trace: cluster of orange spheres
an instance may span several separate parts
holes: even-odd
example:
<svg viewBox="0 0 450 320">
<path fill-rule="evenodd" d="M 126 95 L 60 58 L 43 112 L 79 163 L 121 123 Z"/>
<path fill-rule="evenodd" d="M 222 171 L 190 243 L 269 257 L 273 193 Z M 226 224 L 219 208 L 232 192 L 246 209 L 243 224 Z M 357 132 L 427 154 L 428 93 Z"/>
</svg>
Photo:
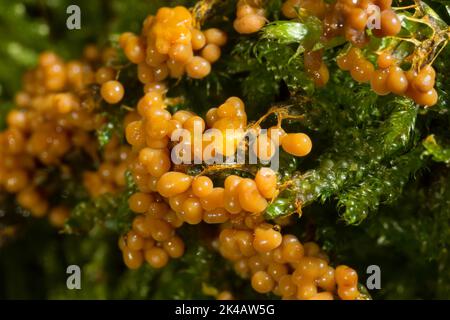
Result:
<svg viewBox="0 0 450 320">
<path fill-rule="evenodd" d="M 185 73 L 192 79 L 202 79 L 211 73 L 211 65 L 220 59 L 222 48 L 227 43 L 227 34 L 220 29 L 212 28 L 202 31 L 194 26 L 194 20 L 190 11 L 186 7 L 178 6 L 173 8 L 164 7 L 159 9 L 156 16 L 149 16 L 145 19 L 140 35 L 136 35 L 130 32 L 123 33 L 119 38 L 119 44 L 128 60 L 137 65 L 137 75 L 140 82 L 145 85 L 144 92 L 159 91 L 165 91 L 163 81 L 169 78 L 180 79 Z M 125 93 L 123 85 L 118 81 L 114 79 L 115 75 L 110 68 L 104 67 L 101 88 L 101 95 L 108 104 L 118 104 L 123 98 Z"/>
<path fill-rule="evenodd" d="M 201 223 L 203 217 L 203 210 L 229 209 L 229 213 L 236 214 L 243 210 L 254 213 L 262 213 L 267 206 L 267 200 L 275 196 L 277 180 L 275 172 L 268 168 L 260 169 L 255 177 L 255 181 L 234 176 L 229 176 L 225 182 L 225 188 L 214 188 L 212 180 L 206 176 L 192 177 L 182 172 L 171 171 L 173 164 L 171 160 L 171 147 L 169 143 L 172 133 L 177 129 L 184 129 L 188 134 L 186 141 L 182 141 L 182 145 L 187 146 L 188 152 L 197 155 L 203 161 L 203 143 L 206 139 L 207 133 L 206 128 L 210 127 L 224 133 L 223 139 L 232 141 L 214 141 L 208 142 L 214 146 L 213 150 L 219 154 L 228 156 L 236 152 L 236 136 L 229 133 L 228 129 L 238 129 L 247 127 L 247 118 L 242 100 L 236 97 L 232 97 L 219 107 L 210 109 L 206 116 L 206 122 L 200 117 L 189 111 L 183 110 L 177 111 L 173 115 L 168 111 L 161 92 L 149 92 L 137 104 L 137 113 L 129 115 L 126 121 L 126 138 L 138 155 L 131 165 L 131 170 L 134 176 L 136 183 L 142 192 L 156 192 L 173 204 L 173 210 L 181 215 L 184 221 L 193 224 Z M 306 156 L 310 151 L 312 147 L 311 141 L 307 135 L 299 133 L 295 134 L 287 134 L 280 128 L 272 128 L 268 134 L 259 136 L 254 146 L 258 147 L 273 142 L 269 134 L 278 135 L 283 150 L 298 156 Z M 196 145 L 191 143 L 195 138 L 195 132 L 198 127 L 201 152 L 196 152 Z M 227 149 L 222 146 L 233 145 L 229 154 L 225 154 Z M 183 198 L 190 198 L 185 204 L 179 203 Z M 227 220 L 227 213 L 222 210 L 223 219 Z"/>
<path fill-rule="evenodd" d="M 186 157 L 200 161 L 208 161 L 223 156 L 228 157 L 234 155 L 244 138 L 251 128 L 257 137 L 251 145 L 253 151 L 261 160 L 268 161 L 275 155 L 277 147 L 281 146 L 285 151 L 297 156 L 305 156 L 311 151 L 312 145 L 311 141 L 306 134 L 298 133 L 286 134 L 282 128 L 275 126 L 270 128 L 265 132 L 260 131 L 258 126 L 248 126 L 244 103 L 237 97 L 228 98 L 220 107 L 210 109 L 206 114 L 205 120 L 189 111 L 183 110 L 177 112 L 172 115 L 166 109 L 162 92 L 154 91 L 146 94 L 138 103 L 136 116 L 141 118 L 129 123 L 126 127 L 126 136 L 129 143 L 136 149 L 140 150 L 140 159 L 142 163 L 146 163 L 149 168 L 149 172 L 156 178 L 167 171 L 170 166 L 168 145 L 170 139 L 178 139 L 176 155 L 182 160 Z M 184 129 L 183 135 L 172 136 L 180 129 Z M 155 152 L 160 155 L 156 158 L 150 159 Z M 165 149 L 164 153 L 160 149 Z"/>
<path fill-rule="evenodd" d="M 184 243 L 182 239 L 175 234 L 175 229 L 180 227 L 183 223 L 171 209 L 167 203 L 159 196 L 155 193 L 147 193 L 139 192 L 132 195 L 128 201 L 130 209 L 137 214 L 132 223 L 132 229 L 124 236 L 119 239 L 119 247 L 122 251 L 124 262 L 129 269 L 137 269 L 143 264 L 144 260 L 153 268 L 162 268 L 167 264 L 170 258 L 180 258 L 184 253 Z"/>
<path fill-rule="evenodd" d="M 236 14 L 236 18 L 233 24 L 234 28 L 238 33 L 243 34 L 250 34 L 255 33 L 263 28 L 267 21 L 265 17 L 265 11 L 262 7 L 262 0 L 239 0 L 237 4 Z"/>
<path fill-rule="evenodd" d="M 282 7 L 283 14 L 288 18 L 296 18 L 303 13 L 313 15 L 322 20 L 323 26 L 323 39 L 327 41 L 339 36 L 343 36 L 355 46 L 362 47 L 368 44 L 369 38 L 367 31 L 369 28 L 373 34 L 380 37 L 387 36 L 393 36 L 399 33 L 401 29 L 401 21 L 391 8 L 392 0 L 338 0 L 330 4 L 322 0 L 287 0 Z M 307 51 L 304 56 L 304 61 L 305 69 L 314 81 L 317 87 L 322 87 L 329 81 L 329 71 L 322 59 L 323 53 L 321 49 L 316 51 Z M 374 10 L 374 6 L 379 9 Z"/>
<path fill-rule="evenodd" d="M 361 296 L 357 288 L 357 276 L 354 270 L 344 266 L 335 269 L 328 265 L 328 259 L 315 243 L 302 244 L 292 235 L 283 236 L 276 228 L 264 222 L 263 212 L 278 193 L 278 178 L 276 172 L 266 166 L 257 170 L 253 179 L 232 175 L 227 176 L 221 185 L 216 185 L 207 172 L 192 176 L 184 172 L 182 166 L 178 167 L 171 163 L 169 136 L 175 128 L 183 128 L 192 133 L 196 125 L 201 128 L 199 133 L 204 133 L 206 127 L 218 129 L 247 128 L 247 118 L 242 100 L 233 96 L 219 107 L 210 109 L 206 114 L 206 121 L 191 112 L 183 110 L 170 114 L 165 103 L 163 92 L 150 91 L 138 103 L 137 112 L 129 114 L 126 119 L 126 137 L 137 156 L 131 163 L 130 169 L 139 191 L 129 198 L 129 207 L 136 214 L 130 231 L 118 240 L 125 264 L 132 269 L 139 268 L 145 262 L 155 268 L 163 268 L 170 259 L 181 257 L 186 249 L 184 243 L 175 230 L 186 223 L 192 225 L 203 223 L 223 226 L 223 230 L 213 244 L 225 258 L 233 262 L 236 271 L 239 275 L 251 278 L 252 287 L 259 293 L 272 292 L 286 299 L 356 299 Z M 280 145 L 285 151 L 297 156 L 306 156 L 311 150 L 311 142 L 307 136 L 301 133 L 287 134 L 279 127 L 271 127 L 267 136 L 277 135 Z M 231 299 L 233 295 L 226 291 L 217 294 L 217 299 Z"/>
<path fill-rule="evenodd" d="M 131 156 L 131 150 L 129 146 L 121 145 L 118 137 L 115 134 L 108 143 L 104 146 L 102 154 L 103 156 L 103 162 L 101 163 L 96 171 L 87 171 L 83 172 L 83 185 L 93 199 L 107 193 L 113 194 L 118 192 L 126 186 L 126 172 L 132 157 Z"/>
<path fill-rule="evenodd" d="M 214 187 L 213 181 L 209 177 L 202 175 L 194 177 L 182 172 L 171 170 L 175 167 L 171 161 L 170 138 L 175 129 L 185 129 L 192 136 L 198 127 L 201 141 L 207 126 L 219 130 L 246 128 L 247 118 L 242 100 L 236 97 L 229 98 L 224 104 L 207 112 L 206 122 L 200 117 L 189 111 L 181 110 L 171 114 L 167 109 L 164 97 L 164 91 L 155 89 L 152 85 L 153 90 L 149 90 L 137 103 L 137 112 L 131 113 L 125 118 L 126 138 L 137 155 L 130 165 L 130 169 L 140 192 L 132 196 L 129 203 L 131 210 L 140 214 L 134 221 L 132 233 L 125 236 L 124 241 L 121 245 L 125 263 L 132 268 L 138 268 L 145 259 L 152 267 L 163 267 L 168 261 L 169 257 L 176 258 L 184 252 L 183 241 L 174 234 L 174 230 L 184 223 L 195 225 L 204 222 L 210 224 L 226 223 L 233 215 L 241 217 L 243 214 L 260 213 L 266 209 L 269 200 L 275 196 L 277 191 L 277 176 L 271 169 L 265 168 L 260 169 L 253 180 L 233 175 L 226 178 L 224 187 Z M 305 155 L 311 150 L 311 141 L 299 138 L 295 135 L 291 136 L 284 134 L 283 147 L 287 150 Z M 189 149 L 189 153 L 196 150 Z M 218 151 L 223 153 L 223 148 Z"/>
<path fill-rule="evenodd" d="M 378 69 L 369 61 L 366 59 L 358 48 L 353 47 L 347 53 L 340 56 L 337 59 L 338 66 L 343 70 L 349 71 L 354 79 L 361 83 L 370 83 L 372 90 L 379 95 L 386 95 L 392 93 L 410 98 L 420 105 L 429 107 L 435 105 L 438 101 L 438 94 L 434 87 L 436 78 L 436 73 L 434 69 L 431 65 L 426 65 L 417 71 L 413 68 L 405 72 L 398 64 L 395 57 L 389 52 L 383 52 L 378 55 L 377 60 Z"/>
<path fill-rule="evenodd" d="M 95 107 L 95 100 L 87 88 L 103 77 L 104 71 L 95 69 L 97 65 L 112 59 L 114 52 L 109 49 L 101 51 L 92 45 L 85 48 L 83 59 L 66 62 L 52 52 L 44 52 L 39 57 L 38 66 L 24 74 L 22 90 L 16 95 L 15 106 L 7 115 L 7 129 L 0 133 L 0 189 L 15 194 L 18 204 L 30 211 L 33 216 L 40 217 L 49 213 L 50 222 L 60 227 L 69 214 L 69 210 L 62 205 L 57 205 L 52 209 L 48 199 L 52 196 L 42 183 L 46 178 L 49 172 L 44 168 L 49 166 L 58 167 L 62 176 L 71 175 L 71 169 L 64 164 L 64 157 L 75 150 L 82 150 L 94 158 L 98 149 L 94 131 L 105 121 L 101 117 L 92 115 L 92 111 Z"/>
<path fill-rule="evenodd" d="M 253 228 L 230 226 L 226 227 L 221 231 L 217 245 L 220 252 L 225 258 L 233 262 L 234 269 L 241 277 L 250 279 L 253 290 L 263 294 L 270 292 L 285 299 L 316 300 L 331 300 L 338 298 L 345 300 L 363 299 L 358 289 L 358 276 L 354 270 L 346 266 L 341 265 L 335 269 L 329 265 L 329 260 L 326 254 L 313 242 L 302 244 L 296 236 L 288 234 L 282 235 L 278 227 L 266 223 L 262 223 Z"/>
<path fill-rule="evenodd" d="M 186 73 L 190 78 L 201 79 L 207 76 L 211 71 L 211 64 L 217 61 L 221 55 L 221 47 L 227 43 L 227 35 L 221 30 L 214 28 L 202 31 L 196 27 L 194 19 L 190 11 L 186 7 L 178 6 L 173 8 L 165 7 L 159 9 L 155 16 L 148 16 L 144 22 L 140 36 L 127 32 L 122 34 L 119 39 L 119 43 L 128 59 L 133 63 L 138 65 L 138 78 L 144 84 L 163 81 L 168 77 L 179 79 Z"/>
<path fill-rule="evenodd" d="M 287 18 L 295 18 L 303 11 L 319 18 L 323 21 L 324 39 L 330 39 L 339 36 L 343 36 L 354 45 L 360 47 L 366 45 L 369 40 L 367 33 L 368 28 L 376 37 L 395 36 L 401 31 L 401 21 L 397 15 L 392 9 L 392 0 L 338 0 L 332 3 L 328 3 L 322 0 L 288 0 L 283 4 L 282 11 Z"/>
<path fill-rule="evenodd" d="M 414 67 L 406 72 L 399 66 L 400 62 L 396 60 L 394 53 L 386 51 L 379 53 L 377 61 L 377 67 L 364 57 L 360 49 L 369 43 L 369 31 L 376 37 L 396 36 L 400 32 L 402 27 L 400 19 L 392 9 L 392 0 L 338 0 L 332 4 L 328 4 L 321 0 L 288 0 L 283 4 L 282 11 L 287 18 L 296 18 L 303 10 L 322 19 L 324 27 L 324 32 L 323 36 L 325 40 L 344 35 L 353 46 L 346 54 L 340 55 L 337 59 L 338 66 L 343 70 L 350 71 L 353 79 L 361 83 L 370 83 L 373 91 L 380 95 L 386 95 L 392 93 L 410 98 L 420 105 L 427 106 L 432 106 L 438 102 L 438 94 L 434 88 L 436 75 L 432 65 L 426 65 L 418 69 Z M 322 50 L 306 52 L 304 56 L 304 67 L 318 87 L 324 86 L 329 80 L 329 73 L 327 67 L 322 60 Z"/>
</svg>

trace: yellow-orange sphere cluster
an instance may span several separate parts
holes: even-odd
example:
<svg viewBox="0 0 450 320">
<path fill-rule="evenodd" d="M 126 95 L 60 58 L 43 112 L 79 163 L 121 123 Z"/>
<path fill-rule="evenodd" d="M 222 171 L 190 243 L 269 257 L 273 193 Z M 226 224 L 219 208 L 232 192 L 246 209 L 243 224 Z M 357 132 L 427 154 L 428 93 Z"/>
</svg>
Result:
<svg viewBox="0 0 450 320">
<path fill-rule="evenodd" d="M 218 241 L 218 249 L 225 258 L 233 262 L 235 271 L 242 277 L 250 279 L 252 287 L 259 293 L 272 293 L 285 299 L 316 300 L 332 300 L 336 298 L 347 300 L 354 300 L 360 298 L 360 293 L 357 288 L 358 278 L 354 270 L 345 266 L 339 266 L 335 269 L 329 265 L 327 256 L 318 245 L 312 242 L 303 244 L 293 235 L 288 234 L 282 235 L 276 227 L 263 222 L 254 228 L 238 228 L 234 226 L 225 228 L 221 231 Z"/>
<path fill-rule="evenodd" d="M 137 159 L 132 167 L 137 185 L 145 192 L 157 192 L 165 198 L 179 197 L 183 193 L 188 192 L 187 197 L 192 198 L 188 202 L 198 209 L 185 209 L 185 220 L 193 225 L 202 221 L 202 210 L 199 203 L 203 198 L 207 201 L 220 202 L 224 195 L 225 202 L 205 210 L 211 210 L 219 208 L 227 209 L 229 213 L 236 214 L 243 210 L 248 212 L 259 213 L 263 212 L 267 206 L 267 199 L 271 199 L 275 196 L 277 180 L 275 172 L 268 168 L 262 168 L 256 173 L 255 180 L 241 178 L 237 176 L 229 176 L 225 181 L 225 188 L 213 188 L 212 180 L 206 176 L 194 178 L 182 172 L 172 171 L 172 163 L 171 158 L 173 151 L 170 147 L 169 140 L 174 130 L 184 128 L 189 136 L 180 138 L 181 145 L 187 148 L 181 149 L 193 155 L 188 164 L 192 164 L 194 159 L 204 161 L 211 160 L 203 150 L 212 146 L 211 156 L 218 154 L 228 156 L 233 155 L 236 151 L 238 142 L 247 126 L 247 118 L 242 100 L 236 97 L 232 97 L 219 107 L 210 109 L 206 115 L 206 122 L 200 117 L 188 111 L 178 111 L 172 115 L 166 108 L 162 93 L 152 92 L 146 94 L 139 102 L 137 108 L 139 114 L 134 114 L 138 119 L 129 123 L 126 127 L 126 138 L 138 155 Z M 266 133 L 260 134 L 252 146 L 260 158 L 264 158 L 266 154 L 261 152 L 257 149 L 265 149 L 268 153 L 269 158 L 274 154 L 275 148 L 282 147 L 285 151 L 297 156 L 306 156 L 311 150 L 312 146 L 311 141 L 307 135 L 301 133 L 287 134 L 280 128 L 273 127 Z M 208 128 L 215 129 L 221 133 L 219 140 L 208 141 Z M 242 129 L 239 134 L 233 130 Z M 176 212 L 181 210 L 181 208 L 173 208 Z M 278 139 L 273 140 L 275 134 Z M 279 145 L 274 144 L 277 140 Z"/>
<path fill-rule="evenodd" d="M 235 175 L 228 176 L 225 181 L 224 187 L 214 187 L 212 180 L 205 176 L 192 177 L 180 172 L 172 171 L 164 174 L 158 181 L 156 187 L 159 194 L 167 198 L 172 209 L 180 216 L 181 220 L 190 224 L 198 224 L 203 221 L 210 224 L 223 223 L 227 221 L 231 215 L 246 214 L 258 214 L 264 211 L 269 203 L 266 201 L 276 195 L 277 189 L 277 178 L 275 173 L 270 169 L 265 170 L 261 169 L 258 173 L 255 179 L 245 179 Z"/>
<path fill-rule="evenodd" d="M 178 6 L 173 8 L 166 7 L 160 8 L 155 16 L 148 16 L 144 22 L 141 35 L 137 35 L 127 32 L 120 36 L 119 43 L 128 59 L 133 63 L 138 65 L 138 78 L 144 84 L 160 82 L 169 77 L 179 79 L 186 73 L 190 78 L 201 79 L 207 76 L 211 71 L 211 64 L 217 61 L 221 55 L 221 47 L 227 43 L 227 35 L 221 30 L 214 28 L 203 31 L 196 27 L 194 19 L 190 11 L 186 7 Z"/>
<path fill-rule="evenodd" d="M 187 145 L 187 152 L 203 162 L 210 159 L 202 157 L 204 148 L 212 143 L 217 154 L 230 156 L 236 152 L 237 138 L 242 136 L 226 130 L 241 130 L 241 132 L 257 126 L 248 126 L 244 102 L 235 96 L 228 99 L 219 107 L 210 109 L 206 114 L 206 121 L 189 111 L 181 110 L 171 114 L 167 109 L 163 91 L 153 90 L 145 94 L 137 104 L 137 112 L 131 113 L 125 118 L 126 138 L 131 145 L 136 156 L 130 165 L 130 170 L 140 193 L 130 198 L 130 209 L 144 216 L 135 218 L 146 222 L 147 227 L 151 229 L 154 223 L 172 227 L 167 228 L 168 237 L 173 234 L 173 229 L 179 227 L 184 223 L 195 225 L 203 222 L 209 224 L 222 224 L 228 221 L 244 220 L 251 225 L 255 225 L 254 219 L 261 222 L 261 214 L 278 194 L 278 178 L 276 172 L 269 168 L 263 167 L 256 171 L 253 179 L 232 175 L 227 176 L 222 185 L 215 185 L 208 173 L 192 176 L 183 171 L 182 167 L 174 164 L 171 157 L 174 146 L 169 140 L 176 129 L 184 129 L 188 137 L 182 137 L 179 142 Z M 263 134 L 259 134 L 254 145 L 256 150 L 266 144 L 272 145 L 273 149 L 279 147 L 296 156 L 305 156 L 311 151 L 312 145 L 308 136 L 301 133 L 286 134 L 281 127 L 273 127 Z M 224 135 L 218 140 L 203 144 L 207 139 L 208 129 L 215 129 Z M 125 262 L 132 265 L 129 259 L 132 248 L 125 252 Z M 135 255 L 142 263 L 144 254 L 140 248 Z M 164 248 L 163 242 L 167 240 L 153 237 L 153 240 L 161 242 L 157 247 Z M 227 152 L 223 146 L 232 144 L 231 151 Z M 195 140 L 199 140 L 200 147 L 195 146 Z M 157 251 L 163 255 L 162 250 Z M 152 203 L 149 208 L 148 202 Z M 136 227 L 132 229 L 137 232 Z"/>
<path fill-rule="evenodd" d="M 7 129 L 0 133 L 0 189 L 15 194 L 18 204 L 30 211 L 33 216 L 40 217 L 49 213 L 49 219 L 55 226 L 61 226 L 69 214 L 69 210 L 61 204 L 51 209 L 48 198 L 52 196 L 41 182 L 46 179 L 48 172 L 44 167 L 53 166 L 59 168 L 61 175 L 70 175 L 71 171 L 64 163 L 64 156 L 78 149 L 95 158 L 98 146 L 93 132 L 105 122 L 103 118 L 92 113 L 96 106 L 94 96 L 88 88 L 92 85 L 113 77 L 114 70 L 105 67 L 96 70 L 96 66 L 114 58 L 115 52 L 110 49 L 100 50 L 94 46 L 88 46 L 84 51 L 83 59 L 66 62 L 53 52 L 45 52 L 40 55 L 37 67 L 24 74 L 22 90 L 16 95 L 15 106 L 7 115 Z"/>
<path fill-rule="evenodd" d="M 316 16 L 323 21 L 324 38 L 329 39 L 339 36 L 345 36 L 346 39 L 356 46 L 363 46 L 367 44 L 369 40 L 366 32 L 369 28 L 373 34 L 378 37 L 391 36 L 397 35 L 401 29 L 401 20 L 392 9 L 392 0 L 338 0 L 330 4 L 322 0 L 287 0 L 282 7 L 282 11 L 285 16 L 289 18 L 296 18 L 302 11 Z"/>
<path fill-rule="evenodd" d="M 206 115 L 206 121 L 189 111 L 177 111 L 173 115 L 167 111 L 163 93 L 158 91 L 150 91 L 139 101 L 136 112 L 127 119 L 126 136 L 137 156 L 130 166 L 131 172 L 140 191 L 129 199 L 130 209 L 138 214 L 134 220 L 132 230 L 119 240 L 125 264 L 132 269 L 139 268 L 145 261 L 154 268 L 160 268 L 166 265 L 171 257 L 178 258 L 183 254 L 185 248 L 182 240 L 174 231 L 185 223 L 195 225 L 202 223 L 213 224 L 229 224 L 242 229 L 223 229 L 219 239 L 219 250 L 225 258 L 236 262 L 236 270 L 242 275 L 242 268 L 254 268 L 255 272 L 251 274 L 253 287 L 259 292 L 268 292 L 273 291 L 287 298 L 302 298 L 329 299 L 334 297 L 335 280 L 333 272 L 331 281 L 320 269 L 325 267 L 333 269 L 319 259 L 325 255 L 317 251 L 313 265 L 305 268 L 319 268 L 316 278 L 305 278 L 301 281 L 302 274 L 297 270 L 295 281 L 288 277 L 288 272 L 293 273 L 297 262 L 301 265 L 312 260 L 302 260 L 305 250 L 298 240 L 290 242 L 291 236 L 282 236 L 280 232 L 264 223 L 264 218 L 261 214 L 278 194 L 278 176 L 271 168 L 263 167 L 256 171 L 253 179 L 232 175 L 227 176 L 221 186 L 215 186 L 213 180 L 205 174 L 194 176 L 189 175 L 171 162 L 169 136 L 176 129 L 183 128 L 193 135 L 196 129 L 201 137 L 200 141 L 204 141 L 205 129 L 212 128 L 224 132 L 228 129 L 238 129 L 259 128 L 248 124 L 243 101 L 236 97 L 232 97 L 219 107 L 210 109 Z M 271 127 L 267 133 L 257 135 L 256 150 L 264 143 L 272 143 L 271 137 L 277 137 L 278 146 L 296 156 L 306 156 L 311 151 L 312 145 L 308 136 L 301 133 L 285 133 L 281 127 Z M 277 249 L 284 254 L 284 260 L 268 263 L 269 253 Z M 231 299 L 231 294 L 217 295 L 217 299 Z M 235 136 L 225 136 L 225 140 L 231 139 L 234 143 Z M 358 297 L 349 295 L 344 298 L 353 299 Z M 233 148 L 229 155 L 237 150 Z M 238 239 L 233 239 L 235 232 Z M 315 281 L 322 281 L 321 286 Z M 276 282 L 282 278 L 281 283 Z"/>
<path fill-rule="evenodd" d="M 345 54 L 338 57 L 337 60 L 338 66 L 343 70 L 349 71 L 354 79 L 361 83 L 370 83 L 372 90 L 379 95 L 386 95 L 392 93 L 402 96 L 406 96 L 410 98 L 420 105 L 429 107 L 435 105 L 438 101 L 438 94 L 434 87 L 435 85 L 436 73 L 434 69 L 431 65 L 426 65 L 417 71 L 413 68 L 406 72 L 401 68 L 393 55 L 389 52 L 383 52 L 378 55 L 377 62 L 377 68 L 363 56 L 362 52 L 357 48 L 353 47 Z"/>
<path fill-rule="evenodd" d="M 265 11 L 262 7 L 262 1 L 258 0 L 239 0 L 237 4 L 236 17 L 233 24 L 234 28 L 238 33 L 243 34 L 251 34 L 257 32 L 263 28 L 267 21 L 265 17 Z"/>
<path fill-rule="evenodd" d="M 363 47 L 368 44 L 369 40 L 367 32 L 368 28 L 376 37 L 393 36 L 397 35 L 401 29 L 401 22 L 399 18 L 391 8 L 392 0 L 356 0 L 352 1 L 342 0 L 329 4 L 322 0 L 288 0 L 283 4 L 282 11 L 285 16 L 289 18 L 295 18 L 303 12 L 314 15 L 323 21 L 323 40 L 327 41 L 339 36 L 343 36 L 356 47 Z M 315 51 L 307 51 L 304 56 L 304 61 L 305 69 L 314 81 L 317 87 L 322 87 L 329 81 L 329 72 L 327 67 L 322 60 L 322 50 Z M 370 70 L 371 66 L 364 62 L 358 60 L 360 65 L 357 66 L 356 61 L 351 61 L 354 65 L 356 79 L 359 72 L 363 78 Z"/>
<path fill-rule="evenodd" d="M 372 90 L 380 95 L 386 95 L 392 93 L 410 98 L 420 105 L 427 106 L 434 106 L 438 101 L 438 95 L 435 89 L 435 71 L 431 65 L 417 66 L 406 72 L 399 66 L 400 62 L 395 59 L 393 52 L 384 51 L 379 54 L 376 66 L 366 59 L 359 48 L 365 47 L 369 43 L 368 29 L 377 37 L 395 36 L 400 32 L 402 27 L 400 19 L 392 9 L 392 0 L 357 0 L 351 1 L 339 0 L 332 4 L 328 4 L 321 0 L 287 0 L 282 7 L 283 14 L 289 18 L 296 18 L 301 11 L 305 11 L 322 19 L 324 28 L 323 39 L 328 40 L 338 36 L 343 36 L 354 45 L 347 53 L 340 56 L 337 60 L 338 65 L 342 70 L 350 71 L 353 79 L 361 83 L 370 83 Z M 304 61 L 305 69 L 315 81 L 317 87 L 323 86 L 329 81 L 329 72 L 322 59 L 322 50 L 308 51 L 304 54 Z"/>
<path fill-rule="evenodd" d="M 119 240 L 119 246 L 122 251 L 125 264 L 132 269 L 139 268 L 145 260 L 150 266 L 156 268 L 162 268 L 167 264 L 170 258 L 180 258 L 184 253 L 184 243 L 182 239 L 175 234 L 175 229 L 180 227 L 183 223 L 176 214 L 172 211 L 167 203 L 158 195 L 147 193 L 139 192 L 132 195 L 129 199 L 129 208 L 138 215 L 133 219 L 132 230 Z"/>
<path fill-rule="evenodd" d="M 126 172 L 128 169 L 129 164 L 131 160 L 131 149 L 127 146 L 121 145 L 117 136 L 113 136 L 107 145 L 106 144 L 103 150 L 103 161 L 99 166 L 97 171 L 85 171 L 83 174 L 83 184 L 86 189 L 93 198 L 100 196 L 107 193 L 116 193 L 124 188 L 126 184 Z"/>
</svg>

